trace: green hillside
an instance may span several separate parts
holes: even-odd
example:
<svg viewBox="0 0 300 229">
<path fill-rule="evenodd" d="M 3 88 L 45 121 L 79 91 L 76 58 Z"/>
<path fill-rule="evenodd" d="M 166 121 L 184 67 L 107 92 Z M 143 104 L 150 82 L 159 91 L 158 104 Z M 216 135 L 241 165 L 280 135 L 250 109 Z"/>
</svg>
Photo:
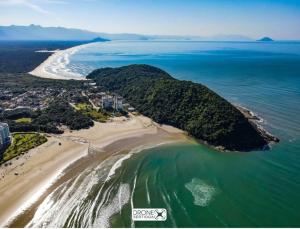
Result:
<svg viewBox="0 0 300 229">
<path fill-rule="evenodd" d="M 268 143 L 256 129 L 235 107 L 214 92 L 203 85 L 187 81 L 181 81 L 173 78 L 167 73 L 160 69 L 147 65 L 132 65 L 118 68 L 106 68 L 95 70 L 86 77 L 92 79 L 99 85 L 106 89 L 117 93 L 121 95 L 142 114 L 151 118 L 159 123 L 171 125 L 187 131 L 191 135 L 212 145 L 224 147 L 226 149 L 230 150 L 247 151 L 264 147 Z"/>
</svg>

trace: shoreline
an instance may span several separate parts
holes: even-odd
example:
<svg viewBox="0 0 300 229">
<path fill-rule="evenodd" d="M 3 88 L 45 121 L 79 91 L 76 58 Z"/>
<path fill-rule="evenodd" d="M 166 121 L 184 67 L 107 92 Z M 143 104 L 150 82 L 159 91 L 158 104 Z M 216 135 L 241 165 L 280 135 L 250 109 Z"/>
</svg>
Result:
<svg viewBox="0 0 300 229">
<path fill-rule="evenodd" d="M 183 131 L 171 126 L 161 125 L 144 116 L 135 116 L 131 115 L 130 119 L 122 118 L 115 118 L 112 122 L 104 123 L 95 123 L 94 127 L 77 131 L 67 131 L 61 135 L 49 135 L 48 142 L 32 150 L 18 159 L 12 159 L 12 165 L 4 168 L 0 167 L 0 175 L 4 174 L 4 178 L 0 178 L 0 191 L 2 195 L 0 198 L 0 226 L 10 226 L 17 227 L 24 218 L 26 219 L 28 213 L 34 213 L 35 205 L 42 201 L 44 196 L 54 187 L 62 182 L 70 176 L 75 176 L 80 169 L 89 162 L 93 162 L 94 157 L 97 157 L 98 162 L 115 153 L 120 149 L 129 151 L 136 146 L 143 146 L 147 144 L 167 143 L 169 138 L 175 141 L 188 138 Z M 28 73 L 34 76 L 43 78 L 67 80 L 87 80 L 83 77 L 69 72 L 67 77 L 47 71 L 47 68 L 54 62 L 65 64 L 55 61 L 62 57 L 67 65 L 69 56 L 82 49 L 95 43 L 89 43 L 62 50 L 56 51 L 35 69 Z M 269 143 L 279 141 L 279 139 L 269 133 L 259 124 L 263 121 L 251 111 L 246 108 L 236 105 L 239 110 Z M 96 155 L 89 154 L 90 145 L 95 148 Z M 218 150 L 222 149 L 214 146 Z"/>
<path fill-rule="evenodd" d="M 47 71 L 47 68 L 55 63 L 54 66 L 56 66 L 61 67 L 62 63 L 64 65 L 69 63 L 69 56 L 70 56 L 82 49 L 90 46 L 98 42 L 91 42 L 93 43 L 89 43 L 75 46 L 67 49 L 62 50 L 46 51 L 48 52 L 52 52 L 52 53 L 48 58 L 32 71 L 28 72 L 28 74 L 38 77 L 43 78 L 61 80 L 85 80 L 87 79 L 79 74 L 78 74 L 67 71 L 64 72 L 64 75 L 62 75 L 58 72 L 54 72 L 57 70 L 55 70 L 52 72 Z M 40 50 L 40 52 L 42 51 L 44 50 Z M 64 61 L 64 63 L 62 62 L 60 61 Z"/>
<path fill-rule="evenodd" d="M 4 170 L 5 175 L 0 182 L 0 190 L 2 195 L 0 199 L 1 204 L 0 209 L 1 214 L 0 217 L 0 226 L 2 227 L 6 225 L 18 215 L 20 214 L 32 205 L 58 177 L 62 174 L 63 170 L 77 160 L 86 155 L 85 147 L 70 141 L 61 141 L 54 137 L 48 138 L 48 142 L 36 148 L 31 150 L 17 161 L 13 161 L 13 164 L 7 168 L 0 168 L 2 174 Z M 63 146 L 59 149 L 59 143 Z"/>
<path fill-rule="evenodd" d="M 84 161 L 94 157 L 100 157 L 100 162 L 103 158 L 108 157 L 118 149 L 130 150 L 135 147 L 149 144 L 164 143 L 169 141 L 186 140 L 187 136 L 180 130 L 169 126 L 161 126 L 153 122 L 149 118 L 142 116 L 131 116 L 130 119 L 125 120 L 117 117 L 113 122 L 105 123 L 96 123 L 93 128 L 76 131 L 68 131 L 61 135 L 51 135 L 46 143 L 30 151 L 18 160 L 13 161 L 12 165 L 4 168 L 1 166 L 0 171 L 6 170 L 5 177 L 0 180 L 0 192 L 3 194 L 0 197 L 1 204 L 0 209 L 0 226 L 5 226 L 10 225 L 14 222 L 18 222 L 19 217 L 28 211 L 42 196 L 47 194 L 49 189 L 66 176 L 68 172 L 77 168 Z M 90 154 L 88 150 L 90 145 L 98 153 Z M 14 175 L 18 171 L 18 176 Z M 126 143 L 124 148 L 124 142 Z"/>
<path fill-rule="evenodd" d="M 67 71 L 65 72 L 64 76 L 47 71 L 46 68 L 52 64 L 56 60 L 60 58 L 64 58 L 68 59 L 64 61 L 69 62 L 68 55 L 72 55 L 81 49 L 89 46 L 95 43 L 89 43 L 85 44 L 76 46 L 63 50 L 57 50 L 53 51 L 53 54 L 48 57 L 45 61 L 32 71 L 28 73 L 37 77 L 53 79 L 70 80 L 87 80 L 86 78 L 78 74 Z M 264 119 L 258 116 L 253 112 L 249 109 L 242 106 L 238 104 L 231 104 L 236 107 L 253 126 L 266 141 L 268 143 L 265 147 L 269 147 L 269 144 L 273 143 L 277 143 L 281 140 L 279 138 L 273 135 L 266 130 L 265 131 L 264 127 L 260 124 L 264 122 Z M 215 146 L 208 144 L 204 140 L 204 144 L 211 146 L 215 149 L 223 151 L 228 151 L 222 146 Z M 44 50 L 39 50 L 42 51 Z"/>
<path fill-rule="evenodd" d="M 264 122 L 264 119 L 260 117 L 252 111 L 249 109 L 239 105 L 234 105 L 245 117 L 254 127 L 268 143 L 268 145 L 272 143 L 276 143 L 280 142 L 280 139 L 272 134 L 266 130 L 265 131 L 264 127 L 260 124 Z"/>
</svg>

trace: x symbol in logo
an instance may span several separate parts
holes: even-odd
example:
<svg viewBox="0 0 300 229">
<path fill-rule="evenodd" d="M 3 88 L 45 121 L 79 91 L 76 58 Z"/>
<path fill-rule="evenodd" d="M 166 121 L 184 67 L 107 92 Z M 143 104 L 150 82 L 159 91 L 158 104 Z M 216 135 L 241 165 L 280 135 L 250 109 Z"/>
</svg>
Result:
<svg viewBox="0 0 300 229">
<path fill-rule="evenodd" d="M 157 215 L 156 220 L 159 216 L 160 217 L 164 218 L 163 212 L 164 214 L 165 210 L 160 211 L 160 213 L 157 209 L 156 211 Z"/>
</svg>

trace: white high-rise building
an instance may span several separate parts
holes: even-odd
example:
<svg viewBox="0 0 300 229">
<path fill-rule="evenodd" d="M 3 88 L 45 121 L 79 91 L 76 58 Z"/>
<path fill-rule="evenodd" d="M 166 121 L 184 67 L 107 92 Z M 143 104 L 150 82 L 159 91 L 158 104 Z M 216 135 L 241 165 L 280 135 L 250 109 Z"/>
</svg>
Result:
<svg viewBox="0 0 300 229">
<path fill-rule="evenodd" d="M 117 110 L 123 110 L 123 98 L 121 97 L 116 96 L 114 100 L 114 109 Z"/>
<path fill-rule="evenodd" d="M 113 97 L 109 95 L 106 95 L 102 97 L 101 102 L 101 106 L 104 110 L 105 109 L 113 108 L 114 102 Z"/>
<path fill-rule="evenodd" d="M 9 145 L 11 142 L 11 137 L 8 124 L 6 123 L 0 123 L 0 149 L 1 149 L 5 146 Z"/>
</svg>

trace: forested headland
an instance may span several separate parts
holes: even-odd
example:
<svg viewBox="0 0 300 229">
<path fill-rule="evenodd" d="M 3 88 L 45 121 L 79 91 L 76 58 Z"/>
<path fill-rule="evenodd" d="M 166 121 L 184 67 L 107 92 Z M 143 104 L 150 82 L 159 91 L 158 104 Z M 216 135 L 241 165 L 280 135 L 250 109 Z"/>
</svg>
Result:
<svg viewBox="0 0 300 229">
<path fill-rule="evenodd" d="M 155 67 L 147 65 L 130 65 L 125 67 L 115 68 L 104 68 L 96 70 L 87 76 L 88 79 L 92 79 L 96 82 L 98 86 L 117 93 L 122 96 L 141 113 L 151 118 L 155 121 L 162 124 L 168 124 L 177 127 L 186 131 L 193 136 L 212 145 L 228 150 L 247 151 L 264 148 L 268 142 L 255 127 L 244 116 L 237 108 L 208 88 L 203 85 L 189 81 L 182 81 L 175 79 L 164 71 Z"/>
</svg>

